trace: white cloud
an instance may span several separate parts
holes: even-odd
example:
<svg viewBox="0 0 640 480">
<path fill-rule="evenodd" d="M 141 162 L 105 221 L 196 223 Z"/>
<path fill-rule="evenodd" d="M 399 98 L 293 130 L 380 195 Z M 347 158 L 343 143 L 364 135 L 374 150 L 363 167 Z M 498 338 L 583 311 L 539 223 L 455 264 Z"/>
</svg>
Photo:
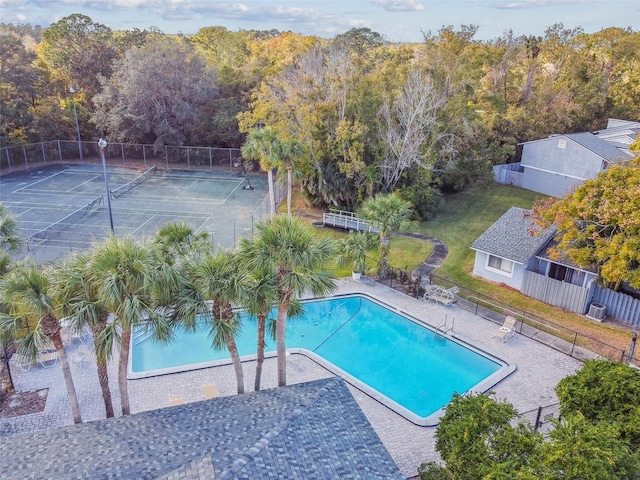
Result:
<svg viewBox="0 0 640 480">
<path fill-rule="evenodd" d="M 419 11 L 424 10 L 424 5 L 420 2 L 416 0 L 372 0 L 374 5 L 383 7 L 386 11 Z"/>
<path fill-rule="evenodd" d="M 518 0 L 520 1 L 494 2 L 489 5 L 494 8 L 509 10 L 541 8 L 548 7 L 562 7 L 571 5 L 578 6 L 590 3 L 593 3 L 597 0 Z"/>
</svg>

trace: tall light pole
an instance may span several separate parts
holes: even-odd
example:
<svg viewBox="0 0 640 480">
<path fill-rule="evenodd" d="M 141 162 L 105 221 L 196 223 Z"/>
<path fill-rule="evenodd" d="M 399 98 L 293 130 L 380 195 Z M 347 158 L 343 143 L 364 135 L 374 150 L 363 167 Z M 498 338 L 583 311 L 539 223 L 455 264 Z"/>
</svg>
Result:
<svg viewBox="0 0 640 480">
<path fill-rule="evenodd" d="M 99 138 L 98 145 L 100 149 L 100 154 L 102 162 L 106 192 L 108 208 L 110 224 L 111 232 L 114 236 L 115 234 L 113 220 L 111 203 L 110 196 L 110 192 L 107 173 L 105 156 L 104 153 L 104 148 L 108 145 L 107 141 L 102 138 Z"/>
<path fill-rule="evenodd" d="M 77 111 L 75 97 L 75 89 L 70 86 L 69 91 L 72 95 L 72 99 L 74 114 L 76 129 L 77 133 L 78 141 L 79 154 L 81 163 L 83 163 L 83 155 L 81 139 Z"/>
</svg>

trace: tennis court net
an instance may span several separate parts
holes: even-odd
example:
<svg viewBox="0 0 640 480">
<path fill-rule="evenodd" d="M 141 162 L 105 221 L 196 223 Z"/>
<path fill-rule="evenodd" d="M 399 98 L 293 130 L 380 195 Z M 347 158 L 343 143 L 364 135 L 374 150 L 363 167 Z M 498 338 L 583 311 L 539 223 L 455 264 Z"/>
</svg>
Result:
<svg viewBox="0 0 640 480">
<path fill-rule="evenodd" d="M 28 237 L 27 245 L 29 249 L 29 244 L 42 242 L 52 238 L 60 233 L 86 216 L 94 212 L 97 207 L 103 204 L 103 196 L 101 195 L 92 201 L 56 222 L 47 226 L 34 234 Z"/>
<path fill-rule="evenodd" d="M 134 179 L 115 189 L 110 192 L 113 197 L 117 198 L 124 194 L 128 192 L 132 189 L 148 180 L 151 176 L 155 174 L 157 170 L 155 165 L 154 165 Z"/>
</svg>

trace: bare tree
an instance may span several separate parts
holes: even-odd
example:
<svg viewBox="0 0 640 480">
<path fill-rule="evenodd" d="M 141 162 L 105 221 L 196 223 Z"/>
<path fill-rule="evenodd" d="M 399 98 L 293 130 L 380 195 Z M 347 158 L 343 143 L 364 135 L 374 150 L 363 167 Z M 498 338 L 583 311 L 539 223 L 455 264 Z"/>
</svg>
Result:
<svg viewBox="0 0 640 480">
<path fill-rule="evenodd" d="M 392 105 L 388 102 L 384 104 L 380 111 L 381 120 L 380 133 L 386 148 L 385 154 L 381 164 L 381 181 L 383 190 L 389 191 L 396 185 L 405 171 L 415 165 L 427 167 L 424 153 L 425 149 L 434 148 L 451 137 L 437 133 L 436 123 L 438 114 L 446 104 L 446 97 L 443 92 L 439 91 L 431 77 L 414 68 L 409 74 L 403 88 Z"/>
</svg>

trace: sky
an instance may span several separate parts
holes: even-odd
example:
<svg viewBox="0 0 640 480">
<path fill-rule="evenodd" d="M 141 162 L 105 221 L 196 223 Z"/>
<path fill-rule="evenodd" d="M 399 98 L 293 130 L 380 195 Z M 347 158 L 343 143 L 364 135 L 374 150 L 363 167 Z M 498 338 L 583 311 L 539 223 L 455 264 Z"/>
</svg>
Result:
<svg viewBox="0 0 640 480">
<path fill-rule="evenodd" d="M 476 40 L 493 40 L 511 29 L 515 35 L 544 35 L 545 28 L 561 22 L 566 28 L 582 27 L 586 33 L 593 33 L 608 27 L 630 27 L 635 31 L 640 30 L 640 0 L 341 0 L 241 0 L 234 2 L 211 0 L 0 0 L 0 23 L 41 25 L 45 27 L 71 14 L 80 13 L 114 30 L 141 29 L 156 27 L 166 34 L 195 34 L 202 27 L 223 26 L 232 31 L 253 29 L 260 30 L 274 29 L 331 38 L 352 28 L 368 28 L 381 34 L 390 42 L 419 42 L 423 40 L 423 32 L 436 34 L 443 26 L 477 25 Z"/>
</svg>

